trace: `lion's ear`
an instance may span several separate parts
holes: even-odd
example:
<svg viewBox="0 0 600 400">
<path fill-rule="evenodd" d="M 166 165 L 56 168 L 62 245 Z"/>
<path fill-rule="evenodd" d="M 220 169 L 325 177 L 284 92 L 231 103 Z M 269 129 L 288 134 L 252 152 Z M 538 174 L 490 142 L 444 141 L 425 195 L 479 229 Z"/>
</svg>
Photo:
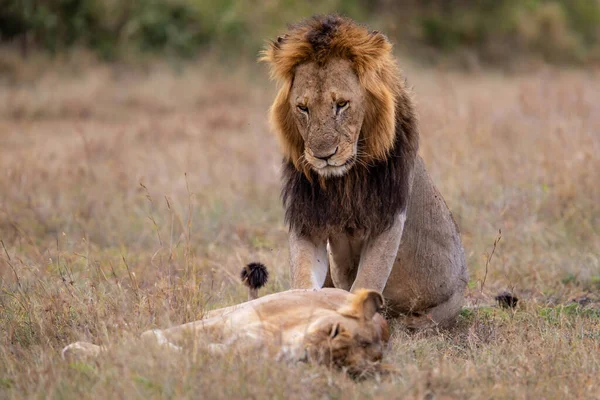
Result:
<svg viewBox="0 0 600 400">
<path fill-rule="evenodd" d="M 384 305 L 384 298 L 380 293 L 372 290 L 360 289 L 354 296 L 349 304 L 339 309 L 338 312 L 343 315 L 362 320 L 371 320 L 374 316 Z"/>
<path fill-rule="evenodd" d="M 288 34 L 286 34 L 279 36 L 277 39 L 277 45 L 280 45 L 286 41 L 289 36 Z"/>
</svg>

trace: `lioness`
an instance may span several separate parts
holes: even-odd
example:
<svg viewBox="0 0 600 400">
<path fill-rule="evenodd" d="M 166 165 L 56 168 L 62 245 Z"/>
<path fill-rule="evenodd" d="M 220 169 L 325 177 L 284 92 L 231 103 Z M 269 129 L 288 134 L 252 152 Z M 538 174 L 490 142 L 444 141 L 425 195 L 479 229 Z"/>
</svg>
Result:
<svg viewBox="0 0 600 400">
<path fill-rule="evenodd" d="M 417 155 L 419 133 L 411 95 L 392 55 L 392 46 L 383 34 L 358 25 L 349 19 L 334 15 L 313 17 L 291 27 L 287 33 L 268 45 L 261 58 L 270 64 L 271 76 L 280 82 L 280 89 L 270 111 L 270 121 L 282 146 L 284 156 L 282 196 L 289 228 L 292 286 L 296 288 L 318 288 L 332 286 L 356 292 L 360 287 L 382 292 L 390 307 L 391 315 L 403 314 L 406 325 L 415 328 L 448 325 L 453 321 L 461 306 L 468 275 L 458 229 L 442 197 L 429 177 L 422 159 Z"/>
<path fill-rule="evenodd" d="M 351 375 L 360 375 L 365 372 L 378 370 L 385 346 L 389 338 L 387 322 L 377 311 L 383 304 L 383 298 L 379 293 L 368 290 L 360 290 L 355 295 L 341 289 L 327 288 L 319 290 L 291 290 L 270 295 L 234 306 L 211 311 L 201 320 L 162 330 L 157 329 L 144 332 L 140 337 L 145 341 L 153 342 L 174 350 L 181 350 L 189 339 L 204 346 L 209 352 L 220 353 L 231 346 L 240 351 L 264 350 L 272 357 L 292 362 L 302 361 L 313 362 L 346 369 Z M 63 358 L 69 359 L 98 355 L 106 348 L 85 342 L 76 342 L 65 347 L 62 352 Z"/>
</svg>

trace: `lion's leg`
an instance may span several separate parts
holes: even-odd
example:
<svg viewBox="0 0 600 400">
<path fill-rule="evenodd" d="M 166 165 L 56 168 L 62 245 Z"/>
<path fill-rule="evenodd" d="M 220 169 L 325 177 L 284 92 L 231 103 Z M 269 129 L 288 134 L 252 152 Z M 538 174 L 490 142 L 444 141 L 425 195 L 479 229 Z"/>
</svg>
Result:
<svg viewBox="0 0 600 400">
<path fill-rule="evenodd" d="M 331 266 L 330 266 L 327 271 L 327 273 L 324 284 L 323 283 L 323 288 L 335 288 L 335 286 L 332 279 L 331 272 Z"/>
<path fill-rule="evenodd" d="M 376 236 L 368 239 L 364 246 L 355 280 L 351 289 L 353 293 L 362 288 L 374 290 L 382 293 L 386 285 L 396 259 L 406 219 L 406 210 L 397 215 L 396 219 L 391 228 Z"/>
<path fill-rule="evenodd" d="M 177 351 L 183 350 L 181 346 L 186 340 L 197 341 L 210 350 L 218 344 L 223 339 L 226 322 L 222 315 L 216 315 L 216 316 L 165 329 L 154 329 L 141 333 L 141 339 L 147 343 L 157 344 L 166 348 Z"/>
<path fill-rule="evenodd" d="M 448 328 L 456 321 L 456 317 L 460 311 L 463 303 L 464 296 L 463 291 L 456 291 L 446 302 L 421 312 L 411 314 L 401 319 L 402 323 L 408 328 L 421 330 L 431 328 Z"/>
<path fill-rule="evenodd" d="M 280 327 L 261 321 L 249 324 L 243 324 L 241 320 L 238 329 L 232 329 L 226 326 L 232 321 L 225 321 L 221 316 L 207 320 L 202 320 L 163 330 L 156 329 L 147 331 L 140 335 L 142 339 L 175 351 L 181 351 L 186 338 L 195 342 L 198 346 L 207 350 L 212 354 L 219 355 L 224 353 L 233 347 L 240 351 L 248 351 L 265 345 L 265 334 L 270 338 L 267 342 L 271 345 L 281 339 L 279 336 L 268 333 L 271 332 L 278 332 Z"/>
<path fill-rule="evenodd" d="M 170 349 L 179 351 L 183 349 L 179 346 L 172 343 L 163 332 L 163 330 L 155 329 L 143 332 L 140 336 L 141 340 L 149 344 L 151 343 L 160 345 Z"/>
<path fill-rule="evenodd" d="M 212 342 L 206 345 L 206 349 L 212 354 L 217 355 L 222 355 L 232 350 L 242 353 L 254 351 L 258 349 L 263 349 L 270 351 L 274 354 L 281 347 L 281 342 L 283 338 L 281 332 L 281 327 L 264 321 L 261 321 L 242 326 L 234 332 L 230 332 L 219 342 Z"/>
<path fill-rule="evenodd" d="M 101 352 L 105 350 L 104 346 L 99 346 L 88 342 L 79 341 L 71 344 L 65 347 L 61 352 L 62 358 L 69 361 L 74 360 L 97 357 Z"/>
<path fill-rule="evenodd" d="M 330 237 L 328 247 L 330 254 L 330 271 L 332 282 L 334 287 L 349 291 L 356 278 L 357 269 L 360 259 L 360 252 L 364 241 L 353 239 L 350 235 L 344 234 L 339 234 Z"/>
<path fill-rule="evenodd" d="M 309 238 L 292 231 L 289 236 L 292 289 L 315 289 L 322 288 L 326 280 L 328 269 L 328 263 L 327 244 L 325 239 Z"/>
<path fill-rule="evenodd" d="M 328 255 L 328 266 L 326 275 L 325 280 L 323 284 L 323 288 L 333 288 L 335 287 L 334 283 L 332 279 L 332 275 L 331 270 L 333 261 L 331 256 L 332 254 L 329 242 L 326 247 L 326 248 Z"/>
<path fill-rule="evenodd" d="M 244 308 L 242 304 L 221 309 L 215 310 L 209 313 L 210 317 L 165 329 L 155 329 L 144 332 L 141 336 L 145 339 L 150 339 L 161 344 L 177 346 L 186 340 L 199 340 L 207 342 L 219 342 L 223 337 L 227 336 L 232 326 L 241 325 L 246 324 L 245 317 L 246 313 L 236 313 L 236 311 Z"/>
</svg>

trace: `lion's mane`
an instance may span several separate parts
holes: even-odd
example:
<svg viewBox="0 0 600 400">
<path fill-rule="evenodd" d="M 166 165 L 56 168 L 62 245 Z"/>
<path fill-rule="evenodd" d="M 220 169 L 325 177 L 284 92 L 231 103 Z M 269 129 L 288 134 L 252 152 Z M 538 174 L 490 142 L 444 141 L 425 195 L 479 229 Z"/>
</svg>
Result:
<svg viewBox="0 0 600 400">
<path fill-rule="evenodd" d="M 269 113 L 271 124 L 282 146 L 284 156 L 282 197 L 286 211 L 286 220 L 290 227 L 306 235 L 325 235 L 343 230 L 367 235 L 380 233 L 391 226 L 396 215 L 407 206 L 410 173 L 418 148 L 418 128 L 412 100 L 392 53 L 392 45 L 384 35 L 357 24 L 351 20 L 337 15 L 312 17 L 290 27 L 288 32 L 269 44 L 261 59 L 269 63 L 272 77 L 282 84 Z M 294 122 L 288 97 L 293 83 L 296 65 L 312 61 L 322 66 L 333 58 L 343 58 L 350 61 L 367 96 L 365 116 L 358 143 L 358 161 L 344 176 L 321 179 L 314 171 L 302 167 L 300 160 L 304 150 L 304 142 Z"/>
</svg>

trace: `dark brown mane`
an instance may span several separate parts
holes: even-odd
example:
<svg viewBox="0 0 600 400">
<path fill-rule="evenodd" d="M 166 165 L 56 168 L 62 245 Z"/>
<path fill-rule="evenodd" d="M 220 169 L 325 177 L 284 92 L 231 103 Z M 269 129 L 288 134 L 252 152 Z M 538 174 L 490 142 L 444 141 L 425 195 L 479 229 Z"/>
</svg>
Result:
<svg viewBox="0 0 600 400">
<path fill-rule="evenodd" d="M 288 32 L 269 45 L 261 59 L 270 63 L 272 76 L 283 83 L 271 109 L 271 122 L 282 146 L 284 156 L 282 197 L 286 211 L 286 220 L 291 228 L 306 235 L 328 235 L 333 232 L 348 231 L 366 235 L 377 234 L 391 227 L 397 214 L 406 208 L 410 173 L 418 148 L 418 129 L 411 98 L 392 53 L 392 46 L 385 36 L 338 15 L 329 15 L 310 18 L 290 27 Z M 351 62 L 367 97 L 364 120 L 358 144 L 359 161 L 343 176 L 324 179 L 308 168 L 303 168 L 299 160 L 304 150 L 304 142 L 292 118 L 288 98 L 293 81 L 296 66 L 305 62 L 315 62 L 322 64 L 335 57 L 347 59 Z"/>
<path fill-rule="evenodd" d="M 397 112 L 396 137 L 393 149 L 385 161 L 377 161 L 368 166 L 356 165 L 343 176 L 327 178 L 322 185 L 316 172 L 312 171 L 310 180 L 306 177 L 304 172 L 298 171 L 291 161 L 284 161 L 282 178 L 283 182 L 282 197 L 285 209 L 285 219 L 290 228 L 304 235 L 328 236 L 341 231 L 367 236 L 380 233 L 390 228 L 397 214 L 406 208 L 408 193 L 409 174 L 412 169 L 417 150 L 417 143 L 407 142 L 405 130 L 416 132 L 416 121 L 411 109 L 409 114 Z"/>
</svg>

